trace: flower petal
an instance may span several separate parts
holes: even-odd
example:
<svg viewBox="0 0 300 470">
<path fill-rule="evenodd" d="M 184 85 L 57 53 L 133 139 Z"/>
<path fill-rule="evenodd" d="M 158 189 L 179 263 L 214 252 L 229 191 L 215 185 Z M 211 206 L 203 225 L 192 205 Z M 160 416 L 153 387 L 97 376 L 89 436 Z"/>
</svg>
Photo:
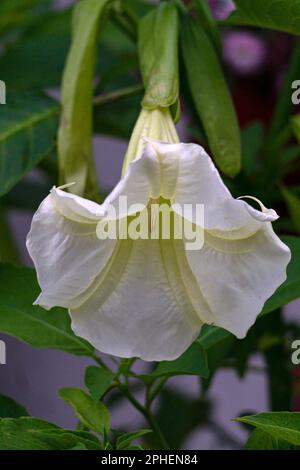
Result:
<svg viewBox="0 0 300 470">
<path fill-rule="evenodd" d="M 280 240 L 274 233 L 270 223 L 266 221 L 261 229 L 247 239 L 236 240 L 224 239 L 214 236 L 210 232 L 205 232 L 205 242 L 203 248 L 198 251 L 187 251 L 186 255 L 192 271 L 197 279 L 202 292 L 215 317 L 215 324 L 228 330 L 240 338 L 244 337 L 262 309 L 265 302 L 286 279 L 286 269 L 291 257 L 289 248 L 284 244 Z"/>
<path fill-rule="evenodd" d="M 275 210 L 266 208 L 262 203 L 260 200 L 255 197 L 251 196 L 242 196 L 237 199 L 251 199 L 258 203 L 261 209 L 261 211 L 259 211 L 255 209 L 251 206 L 247 204 L 246 208 L 252 217 L 259 221 L 264 222 L 271 222 L 276 221 L 279 217 Z"/>
<path fill-rule="evenodd" d="M 70 309 L 70 314 L 72 318 L 72 328 L 76 334 L 86 339 L 101 351 L 121 357 L 139 357 L 145 360 L 156 361 L 176 358 L 191 344 L 198 334 L 203 322 L 196 313 L 183 285 L 178 265 L 167 249 L 174 253 L 172 246 L 164 246 L 171 241 L 149 240 L 138 240 L 134 241 L 130 240 L 121 240 L 108 268 L 99 277 L 95 282 L 89 299 L 83 299 L 82 305 L 75 309 Z"/>
<path fill-rule="evenodd" d="M 36 302 L 45 308 L 56 306 L 68 307 L 73 304 L 74 297 L 85 291 L 92 282 L 97 274 L 103 269 L 111 255 L 116 244 L 115 240 L 100 241 L 96 235 L 96 225 L 100 218 L 99 214 L 103 213 L 101 206 L 85 199 L 54 188 L 49 195 L 41 204 L 33 218 L 30 232 L 27 237 L 27 248 L 36 268 L 39 284 L 42 291 Z"/>
<path fill-rule="evenodd" d="M 204 204 L 204 224 L 206 229 L 224 237 L 233 238 L 245 237 L 256 232 L 260 227 L 259 223 L 247 209 L 248 204 L 243 201 L 234 199 L 222 181 L 218 172 L 211 159 L 201 146 L 194 144 L 170 144 L 155 142 L 153 144 L 158 154 L 161 162 L 165 191 L 172 202 L 174 211 L 181 215 L 185 209 L 184 217 L 194 223 L 203 224 L 197 220 L 196 204 Z"/>
<path fill-rule="evenodd" d="M 109 212 L 108 219 L 119 219 L 129 215 L 133 215 L 142 210 L 146 207 L 150 198 L 154 198 L 159 196 L 160 184 L 160 169 L 159 162 L 155 153 L 150 145 L 146 145 L 140 157 L 129 164 L 127 172 L 114 189 L 105 200 L 103 204 L 103 209 Z M 115 216 L 109 211 L 114 208 Z M 122 201 L 122 197 L 127 198 Z M 121 203 L 125 200 L 125 204 Z"/>
<path fill-rule="evenodd" d="M 73 221 L 77 222 L 90 223 L 94 223 L 98 221 L 104 215 L 104 211 L 101 205 L 89 200 L 64 191 L 63 192 L 62 187 L 54 187 L 51 191 L 52 200 L 55 207 L 58 212 L 64 217 Z"/>
</svg>

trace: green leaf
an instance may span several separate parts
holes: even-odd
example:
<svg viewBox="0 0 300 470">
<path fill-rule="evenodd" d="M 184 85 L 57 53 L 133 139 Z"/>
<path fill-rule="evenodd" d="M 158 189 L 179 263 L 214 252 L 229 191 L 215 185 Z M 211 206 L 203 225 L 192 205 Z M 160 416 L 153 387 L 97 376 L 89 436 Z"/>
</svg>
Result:
<svg viewBox="0 0 300 470">
<path fill-rule="evenodd" d="M 202 377 L 208 377 L 209 373 L 206 354 L 204 350 L 200 344 L 195 343 L 177 359 L 173 361 L 163 361 L 159 363 L 151 375 L 157 377 L 162 376 L 187 375 L 198 375 Z"/>
<path fill-rule="evenodd" d="M 141 19 L 139 23 L 138 36 L 138 49 L 139 53 L 140 67 L 145 87 L 145 95 L 142 104 L 146 109 L 153 109 L 157 107 L 169 107 L 177 101 L 179 93 L 178 49 L 178 18 L 176 6 L 171 2 L 163 2 L 156 8 Z"/>
<path fill-rule="evenodd" d="M 142 429 L 142 430 L 134 432 L 125 433 L 118 437 L 116 443 L 116 448 L 119 450 L 123 450 L 128 449 L 132 442 L 138 439 L 145 435 L 153 432 L 152 430 L 148 429 Z"/>
<path fill-rule="evenodd" d="M 84 445 L 86 444 L 80 443 L 77 444 L 69 450 L 72 450 L 70 451 L 77 450 L 88 450 L 86 446 Z"/>
<path fill-rule="evenodd" d="M 85 374 L 85 383 L 91 395 L 95 400 L 99 400 L 102 396 L 108 389 L 112 383 L 114 379 L 115 375 L 110 371 L 103 368 L 98 367 L 94 366 L 91 366 L 86 369 Z"/>
<path fill-rule="evenodd" d="M 222 45 L 221 38 L 217 23 L 212 13 L 212 11 L 207 2 L 207 0 L 195 0 L 193 1 L 196 10 L 198 14 L 199 20 L 202 26 L 205 30 L 207 34 L 210 38 L 216 49 L 217 53 L 220 53 L 222 50 Z"/>
<path fill-rule="evenodd" d="M 78 445 L 84 445 L 87 449 L 98 450 L 103 447 L 97 438 L 91 434 L 86 432 L 71 431 L 60 428 L 55 425 L 36 418 L 25 417 L 15 419 L 9 418 L 0 419 L 0 450 L 66 450 L 71 449 Z"/>
<path fill-rule="evenodd" d="M 104 436 L 110 430 L 110 419 L 108 411 L 104 404 L 94 399 L 79 388 L 64 388 L 59 391 L 59 396 L 72 407 L 74 411 L 82 423 L 90 429 Z"/>
<path fill-rule="evenodd" d="M 293 191 L 286 187 L 282 185 L 280 187 L 281 193 L 284 199 L 288 209 L 288 211 L 293 222 L 295 228 L 300 234 L 300 199 L 297 195 L 293 193 Z"/>
<path fill-rule="evenodd" d="M 28 416 L 28 414 L 25 408 L 10 397 L 4 395 L 0 395 L 0 418 L 17 418 L 23 416 Z"/>
<path fill-rule="evenodd" d="M 222 328 L 208 325 L 204 325 L 198 338 L 195 342 L 200 345 L 206 353 L 209 372 L 209 376 L 207 380 L 204 380 L 202 384 L 204 389 L 207 390 L 211 382 L 211 380 L 216 369 L 221 365 L 224 358 L 232 347 L 234 340 L 234 336 L 230 333 Z"/>
<path fill-rule="evenodd" d="M 267 433 L 276 439 L 284 440 L 294 445 L 300 445 L 300 412 L 266 412 L 250 416 L 246 416 L 234 419 L 237 421 L 251 425 Z"/>
<path fill-rule="evenodd" d="M 28 172 L 34 167 L 54 149 L 57 129 L 57 122 L 59 106 L 56 102 L 49 98 L 39 94 L 28 93 L 20 95 L 8 96 L 6 106 L 1 106 L 0 121 L 0 196 L 7 192 Z"/>
<path fill-rule="evenodd" d="M 255 429 L 251 434 L 245 446 L 245 450 L 290 450 L 294 447 L 287 442 L 276 438 L 265 432 L 260 429 Z"/>
<path fill-rule="evenodd" d="M 62 87 L 62 113 L 58 137 L 58 146 L 61 183 L 77 182 L 73 190 L 79 195 L 85 195 L 90 198 L 97 199 L 98 194 L 96 173 L 92 153 L 92 110 L 93 84 L 96 53 L 96 45 L 99 23 L 103 18 L 107 0 L 82 0 L 74 6 L 73 25 L 73 33 L 72 42 L 63 76 Z"/>
<path fill-rule="evenodd" d="M 85 341 L 75 336 L 70 327 L 70 319 L 66 310 L 61 308 L 55 308 L 50 311 L 46 311 L 38 306 L 33 306 L 32 304 L 39 294 L 40 290 L 37 282 L 34 270 L 27 268 L 18 268 L 13 266 L 0 264 L 0 331 L 11 335 L 35 347 L 51 348 L 58 349 L 74 354 L 82 356 L 93 356 L 93 348 Z"/>
<path fill-rule="evenodd" d="M 173 388 L 165 388 L 161 391 L 156 416 L 156 421 L 161 431 L 165 437 L 171 449 L 183 449 L 186 442 L 187 435 L 190 435 L 194 429 L 206 424 L 209 416 L 210 406 L 208 402 L 198 398 L 194 401 L 186 391 L 181 392 Z M 160 444 L 155 433 L 152 433 L 145 436 L 145 441 L 150 444 L 150 448 L 155 449 L 161 449 Z"/>
<path fill-rule="evenodd" d="M 272 29 L 286 32 L 298 35 L 300 32 L 300 0 L 238 0 L 234 0 L 237 8 L 225 21 L 228 24 L 246 25 Z"/>
<path fill-rule="evenodd" d="M 189 85 L 197 113 L 201 121 L 206 133 L 213 158 L 220 169 L 228 176 L 234 176 L 239 172 L 241 164 L 241 145 L 239 128 L 235 111 L 231 97 L 214 47 L 206 33 L 198 23 L 197 25 L 192 18 L 184 17 L 182 22 L 181 37 L 182 52 L 184 60 Z"/>
<path fill-rule="evenodd" d="M 286 237 L 282 237 L 283 242 L 287 244 L 291 250 L 292 257 L 287 269 L 287 279 L 277 290 L 273 295 L 266 303 L 261 314 L 265 314 L 273 311 L 300 297 L 300 266 L 299 262 L 300 256 L 300 237 L 284 236 Z"/>
</svg>

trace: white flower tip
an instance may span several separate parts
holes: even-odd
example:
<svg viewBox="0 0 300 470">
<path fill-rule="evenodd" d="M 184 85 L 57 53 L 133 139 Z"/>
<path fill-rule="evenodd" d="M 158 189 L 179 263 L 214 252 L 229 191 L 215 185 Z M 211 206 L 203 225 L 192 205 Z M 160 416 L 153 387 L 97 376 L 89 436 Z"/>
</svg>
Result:
<svg viewBox="0 0 300 470">
<path fill-rule="evenodd" d="M 279 216 L 275 210 L 266 208 L 263 204 L 258 198 L 251 196 L 246 195 L 248 196 L 242 196 L 237 199 L 241 200 L 246 199 L 251 199 L 258 203 L 261 209 L 261 212 L 260 212 L 251 206 L 247 204 L 246 203 L 246 208 L 249 214 L 255 219 L 262 222 L 273 222 L 278 219 L 279 219 Z"/>
<path fill-rule="evenodd" d="M 43 303 L 42 298 L 43 296 L 42 291 L 40 294 L 33 303 L 32 305 L 34 306 L 38 306 L 46 310 L 49 310 L 53 307 Z"/>
<path fill-rule="evenodd" d="M 55 186 L 54 185 L 53 189 L 57 189 L 62 190 L 66 189 L 77 184 L 76 182 L 69 182 L 71 183 L 67 183 L 63 185 L 57 187 Z"/>
</svg>

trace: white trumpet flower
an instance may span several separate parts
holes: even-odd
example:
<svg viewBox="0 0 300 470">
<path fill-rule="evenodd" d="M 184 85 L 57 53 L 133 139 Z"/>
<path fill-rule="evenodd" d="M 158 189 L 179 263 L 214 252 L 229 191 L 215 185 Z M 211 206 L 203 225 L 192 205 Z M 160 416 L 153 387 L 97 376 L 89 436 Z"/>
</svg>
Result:
<svg viewBox="0 0 300 470">
<path fill-rule="evenodd" d="M 234 199 L 223 183 L 212 161 L 203 148 L 194 144 L 153 142 L 146 144 L 138 159 L 129 162 L 123 178 L 101 206 L 54 187 L 33 216 L 32 226 L 27 241 L 27 247 L 36 267 L 41 293 L 36 303 L 47 309 L 59 305 L 69 309 L 74 332 L 87 340 L 100 351 L 122 357 L 139 357 L 145 360 L 171 360 L 182 354 L 198 335 L 203 324 L 212 324 L 225 328 L 240 338 L 244 337 L 262 309 L 265 302 L 286 279 L 286 267 L 290 260 L 290 250 L 274 233 L 271 222 L 277 218 L 277 214 L 261 205 L 261 211 L 255 209 L 242 200 Z M 193 225 L 203 224 L 204 244 L 200 250 L 186 250 L 184 235 L 181 239 L 112 239 L 100 240 L 97 236 L 97 224 L 105 222 L 109 206 L 114 206 L 117 220 L 133 219 L 137 216 L 131 205 L 138 204 L 141 210 L 147 211 L 152 202 L 163 199 L 168 202 L 175 215 L 182 217 L 179 207 L 189 204 L 192 209 L 183 215 Z M 200 222 L 194 209 L 198 203 L 204 205 L 204 221 Z M 120 196 L 127 196 L 127 211 L 120 210 L 118 203 Z"/>
</svg>

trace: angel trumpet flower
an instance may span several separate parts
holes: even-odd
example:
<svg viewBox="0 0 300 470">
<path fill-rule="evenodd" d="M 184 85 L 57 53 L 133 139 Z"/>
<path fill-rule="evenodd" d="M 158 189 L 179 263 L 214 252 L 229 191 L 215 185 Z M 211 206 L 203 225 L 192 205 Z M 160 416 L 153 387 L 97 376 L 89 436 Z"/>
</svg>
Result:
<svg viewBox="0 0 300 470">
<path fill-rule="evenodd" d="M 244 337 L 263 307 L 264 303 L 286 278 L 286 268 L 290 258 L 290 251 L 273 232 L 271 222 L 277 218 L 277 214 L 261 205 L 261 212 L 241 200 L 234 199 L 223 183 L 212 161 L 202 147 L 194 144 L 152 142 L 147 142 L 136 160 L 129 161 L 121 181 L 101 205 L 66 192 L 59 188 L 53 188 L 34 215 L 27 241 L 28 250 L 35 264 L 41 291 L 36 303 L 47 309 L 59 305 L 69 309 L 74 332 L 87 340 L 101 351 L 121 357 L 139 357 L 145 360 L 171 360 L 179 356 L 196 338 L 203 324 L 213 324 L 225 328 L 240 338 Z M 97 230 L 106 219 L 109 207 L 115 207 L 117 220 L 134 220 L 137 215 L 131 208 L 138 203 L 140 213 L 148 210 L 149 204 L 162 198 L 167 200 L 174 215 L 186 218 L 193 225 L 203 224 L 204 242 L 201 250 L 186 250 L 184 235 L 182 239 L 113 239 L 99 240 Z M 189 204 L 193 208 L 199 203 L 204 205 L 204 221 L 200 222 L 194 209 L 184 213 L 177 208 Z M 120 210 L 118 203 L 120 196 L 127 196 L 127 211 Z"/>
</svg>

